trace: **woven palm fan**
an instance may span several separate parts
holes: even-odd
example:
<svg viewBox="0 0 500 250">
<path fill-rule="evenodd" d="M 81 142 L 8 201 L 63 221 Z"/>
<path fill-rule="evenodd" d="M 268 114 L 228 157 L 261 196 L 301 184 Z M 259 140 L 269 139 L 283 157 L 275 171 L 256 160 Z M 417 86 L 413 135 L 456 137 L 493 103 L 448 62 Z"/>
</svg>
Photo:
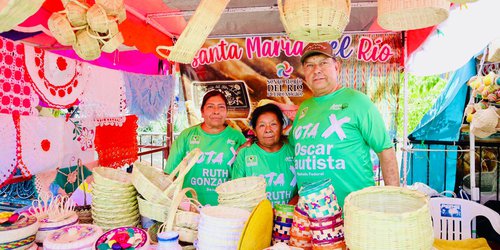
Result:
<svg viewBox="0 0 500 250">
<path fill-rule="evenodd" d="M 339 38 L 349 22 L 350 14 L 350 0 L 285 0 L 286 1 L 278 0 L 278 5 L 280 13 L 280 19 L 288 35 L 292 39 L 310 42 L 321 42 L 333 40 Z"/>
<path fill-rule="evenodd" d="M 89 7 L 87 3 L 78 1 L 79 0 L 70 0 L 65 6 L 65 11 L 70 22 L 72 26 L 79 27 L 87 24 L 87 20 L 86 13 Z"/>
<path fill-rule="evenodd" d="M 98 40 L 90 36 L 89 33 L 94 32 L 86 28 L 86 30 L 81 30 L 76 33 L 76 42 L 73 46 L 73 48 L 78 56 L 83 59 L 86 60 L 94 60 L 100 57 L 101 53 L 100 45 Z"/>
<path fill-rule="evenodd" d="M 0 33 L 11 30 L 12 29 L 32 15 L 36 13 L 41 7 L 45 0 L 10 0 L 5 1 L 0 1 L 0 20 L 2 20 L 0 23 Z"/>
<path fill-rule="evenodd" d="M 76 41 L 76 37 L 73 28 L 70 23 L 66 15 L 66 14 L 54 12 L 48 20 L 48 27 L 52 34 L 55 39 L 62 45 L 69 46 L 73 45 Z"/>
<path fill-rule="evenodd" d="M 378 22 L 384 29 L 396 31 L 419 29 L 436 25 L 447 19 L 449 15 L 450 2 L 446 0 L 422 0 L 418 1 L 404 0 L 380 0 L 378 3 Z"/>
<path fill-rule="evenodd" d="M 109 29 L 109 23 L 112 22 L 108 18 L 107 14 L 104 8 L 100 5 L 96 3 L 88 9 L 87 14 L 86 12 L 87 20 L 88 24 L 92 30 L 101 33 L 107 33 Z"/>
<path fill-rule="evenodd" d="M 202 0 L 196 10 L 194 14 L 181 34 L 178 40 L 173 47 L 163 46 L 158 46 L 156 49 L 157 53 L 163 57 L 167 58 L 168 60 L 183 63 L 191 63 L 197 53 L 221 16 L 229 1 L 230 0 Z M 161 51 L 162 49 L 170 50 L 170 54 L 167 56 Z"/>
<path fill-rule="evenodd" d="M 103 7 L 108 14 L 109 15 L 116 15 L 119 13 L 120 9 L 124 7 L 124 1 L 122 0 L 96 0 L 95 2 Z"/>
</svg>

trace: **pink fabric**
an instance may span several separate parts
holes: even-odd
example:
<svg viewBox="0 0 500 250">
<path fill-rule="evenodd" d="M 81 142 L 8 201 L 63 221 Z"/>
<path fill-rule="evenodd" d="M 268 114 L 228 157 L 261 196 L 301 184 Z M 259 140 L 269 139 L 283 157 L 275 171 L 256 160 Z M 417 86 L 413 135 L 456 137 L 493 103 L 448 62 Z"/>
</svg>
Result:
<svg viewBox="0 0 500 250">
<path fill-rule="evenodd" d="M 95 148 L 94 144 L 95 134 L 95 126 L 93 122 L 86 122 L 82 119 L 72 118 L 64 121 L 64 130 L 63 134 L 64 140 L 64 149 L 63 153 L 62 166 L 72 166 L 77 165 L 78 158 L 84 163 L 91 162 L 95 160 Z"/>
<path fill-rule="evenodd" d="M 8 114 L 17 113 L 24 115 L 35 115 L 39 113 L 35 108 L 38 104 L 39 99 L 38 97 L 25 77 L 24 62 L 24 48 L 23 44 L 14 42 L 0 37 L 0 113 Z"/>
<path fill-rule="evenodd" d="M 16 131 L 12 115 L 0 114 L 0 136 L 1 140 L 0 147 L 0 188 L 4 182 L 11 177 L 15 169 L 16 165 L 16 144 Z"/>
</svg>

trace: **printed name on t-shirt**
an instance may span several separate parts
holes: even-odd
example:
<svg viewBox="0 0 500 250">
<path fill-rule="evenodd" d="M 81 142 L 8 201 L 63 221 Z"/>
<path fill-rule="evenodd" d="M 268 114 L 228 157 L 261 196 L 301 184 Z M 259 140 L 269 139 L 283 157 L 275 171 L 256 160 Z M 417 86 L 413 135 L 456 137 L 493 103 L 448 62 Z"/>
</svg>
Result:
<svg viewBox="0 0 500 250">
<path fill-rule="evenodd" d="M 208 152 L 201 152 L 201 154 L 197 162 L 197 164 L 205 163 L 206 164 L 216 164 L 220 165 L 223 163 L 224 157 L 224 153 L 222 152 L 210 151 Z M 235 150 L 232 146 L 230 149 L 232 156 L 230 160 L 228 161 L 227 166 L 231 166 L 234 161 L 236 157 L 236 152 Z"/>
<path fill-rule="evenodd" d="M 229 170 L 225 169 L 210 169 L 204 168 L 202 171 L 202 176 L 200 177 L 192 177 L 190 181 L 190 182 L 192 186 L 207 186 L 216 187 L 223 183 L 227 181 L 229 176 Z"/>
<path fill-rule="evenodd" d="M 292 192 L 283 190 L 284 191 L 275 191 L 267 192 L 267 199 L 268 199 L 272 201 L 276 201 L 274 202 L 280 204 L 284 204 L 284 203 L 292 198 Z"/>
</svg>

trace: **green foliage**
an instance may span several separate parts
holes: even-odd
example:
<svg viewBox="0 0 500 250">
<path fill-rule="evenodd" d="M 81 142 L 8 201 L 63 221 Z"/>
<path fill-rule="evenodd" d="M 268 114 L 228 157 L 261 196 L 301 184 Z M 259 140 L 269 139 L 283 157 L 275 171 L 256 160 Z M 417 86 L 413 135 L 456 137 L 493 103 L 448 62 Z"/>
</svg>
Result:
<svg viewBox="0 0 500 250">
<path fill-rule="evenodd" d="M 146 124 L 139 124 L 138 130 L 136 131 L 141 132 L 147 132 L 162 133 L 166 133 L 167 124 L 166 123 L 166 114 L 162 114 L 159 119 L 158 119 L 155 121 L 151 121 Z"/>
<path fill-rule="evenodd" d="M 430 76 L 420 77 L 408 74 L 408 123 L 408 134 L 410 134 L 416 127 L 427 111 L 432 107 L 446 85 L 447 81 L 438 76 Z M 401 81 L 402 85 L 400 89 L 399 102 L 399 108 L 397 116 L 397 133 L 399 139 L 403 138 L 404 124 L 404 90 L 403 86 L 404 82 L 404 74 L 401 74 Z"/>
</svg>

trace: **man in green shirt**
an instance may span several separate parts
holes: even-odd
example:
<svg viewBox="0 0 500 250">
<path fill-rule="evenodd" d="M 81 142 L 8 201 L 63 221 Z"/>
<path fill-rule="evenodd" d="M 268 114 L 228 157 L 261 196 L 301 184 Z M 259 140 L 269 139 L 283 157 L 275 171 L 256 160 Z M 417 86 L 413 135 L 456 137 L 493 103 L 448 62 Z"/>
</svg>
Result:
<svg viewBox="0 0 500 250">
<path fill-rule="evenodd" d="M 294 164 L 293 159 L 294 154 L 293 149 L 287 142 L 283 140 L 282 133 L 285 121 L 282 113 L 279 107 L 273 104 L 266 104 L 266 105 L 256 108 L 252 114 L 250 123 L 258 140 L 250 146 L 240 150 L 236 159 L 231 175 L 233 179 L 242 177 L 253 176 L 261 176 L 265 178 L 267 182 L 266 190 L 268 199 L 274 204 L 287 204 L 290 200 L 297 192 Z"/>
<path fill-rule="evenodd" d="M 331 178 L 340 206 L 343 207 L 345 197 L 350 193 L 375 184 L 370 155 L 370 148 L 377 153 L 379 158 L 385 185 L 399 186 L 399 177 L 394 148 L 379 112 L 375 106 L 367 96 L 355 90 L 343 87 L 338 81 L 338 77 L 340 64 L 335 60 L 331 45 L 327 43 L 311 43 L 304 48 L 301 60 L 304 71 L 305 80 L 312 90 L 314 97 L 303 102 L 299 108 L 289 137 L 295 153 L 295 166 L 299 188 L 305 183 L 327 178 Z"/>
<path fill-rule="evenodd" d="M 204 95 L 201 107 L 201 111 L 204 122 L 184 130 L 174 142 L 171 149 L 165 168 L 165 172 L 169 174 L 174 170 L 186 155 L 193 149 L 198 148 L 203 152 L 195 165 L 185 177 L 183 187 L 191 187 L 197 192 L 200 203 L 204 205 L 208 204 L 213 205 L 218 205 L 218 196 L 215 190 L 216 187 L 229 179 L 231 168 L 236 156 L 236 149 L 246 141 L 242 133 L 226 125 L 225 122 L 227 115 L 227 99 L 220 91 L 211 91 Z"/>
</svg>

